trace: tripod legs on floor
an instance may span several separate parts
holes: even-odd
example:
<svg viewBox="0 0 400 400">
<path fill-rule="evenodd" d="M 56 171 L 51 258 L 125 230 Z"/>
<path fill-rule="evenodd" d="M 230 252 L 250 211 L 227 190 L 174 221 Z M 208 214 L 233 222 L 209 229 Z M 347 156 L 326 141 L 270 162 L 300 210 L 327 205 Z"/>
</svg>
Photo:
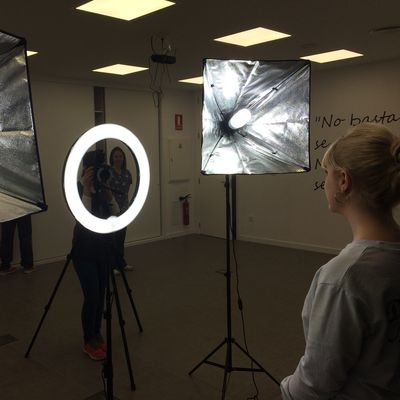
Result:
<svg viewBox="0 0 400 400">
<path fill-rule="evenodd" d="M 40 330 L 43 323 L 51 306 L 56 294 L 64 276 L 68 266 L 71 260 L 71 254 L 72 253 L 68 254 L 63 269 L 55 286 L 48 302 L 44 308 L 44 312 L 35 332 L 30 344 L 25 354 L 25 358 L 28 358 L 31 350 Z"/>
<path fill-rule="evenodd" d="M 211 357 L 226 343 L 226 339 L 221 343 L 214 349 L 201 361 L 189 372 L 189 376 L 190 375 L 196 371 L 201 365 L 205 363 L 208 364 L 220 367 L 224 367 L 221 365 L 208 360 Z"/>
<path fill-rule="evenodd" d="M 125 328 L 125 321 L 123 317 L 117 285 L 113 271 L 110 268 L 107 282 L 106 293 L 106 308 L 105 312 L 107 339 L 107 351 L 106 358 L 103 364 L 103 374 L 106 382 L 105 393 L 106 400 L 114 400 L 113 392 L 114 384 L 114 376 L 112 359 L 112 297 L 114 297 L 116 306 L 120 329 L 124 347 L 125 358 L 127 363 L 128 370 L 131 388 L 132 392 L 136 389 L 133 377 L 132 367 L 129 355 L 129 351 Z"/>
<path fill-rule="evenodd" d="M 112 351 L 112 306 L 110 280 L 109 276 L 107 280 L 106 293 L 106 305 L 105 309 L 106 329 L 106 337 L 107 349 L 106 358 L 103 364 L 103 374 L 105 381 L 105 394 L 106 400 L 114 400 L 113 391 L 113 374 Z"/>
<path fill-rule="evenodd" d="M 228 373 L 229 374 L 234 371 L 255 372 L 263 372 L 280 387 L 280 383 L 264 368 L 241 346 L 236 342 L 234 338 L 226 338 L 215 348 L 200 362 L 189 372 L 189 376 L 196 371 L 202 364 L 206 364 L 214 366 L 219 368 L 224 369 L 223 383 L 222 388 L 222 395 L 221 399 L 224 400 L 226 394 Z M 237 347 L 253 364 L 257 366 L 257 368 L 249 367 L 234 367 L 233 362 L 232 351 L 233 345 Z M 227 346 L 226 351 L 225 364 L 217 363 L 209 360 L 216 352 L 225 345 Z"/>
<path fill-rule="evenodd" d="M 139 316 L 132 297 L 132 291 L 130 287 L 129 286 L 124 270 L 121 270 L 120 272 L 122 276 L 125 288 L 128 295 L 129 300 L 135 317 L 140 332 L 143 332 L 143 329 L 140 321 Z"/>
<path fill-rule="evenodd" d="M 112 292 L 115 299 L 123 343 L 130 381 L 131 390 L 134 391 L 136 389 L 133 377 L 132 367 L 129 355 L 128 343 L 125 331 L 125 321 L 123 317 L 117 286 L 114 275 L 111 268 L 107 278 L 106 292 L 106 306 L 105 313 L 107 336 L 106 335 L 107 347 L 107 354 L 106 359 L 103 364 L 103 374 L 106 381 L 106 391 L 105 389 L 106 400 L 114 400 L 113 391 L 114 386 L 113 383 L 112 346 L 112 326 L 111 322 L 112 318 Z M 63 279 L 71 259 L 72 251 L 67 257 L 65 264 L 61 273 L 52 292 L 48 302 L 44 308 L 44 312 L 41 318 L 28 348 L 24 356 L 28 358 L 41 328 L 50 309 L 54 299 Z M 123 270 L 121 273 L 123 277 L 124 283 L 140 332 L 144 331 L 143 330 L 136 308 L 131 295 L 132 291 L 129 286 Z"/>
<path fill-rule="evenodd" d="M 133 376 L 132 368 L 130 359 L 129 354 L 128 344 L 125 331 L 125 321 L 123 318 L 119 296 L 114 274 L 111 271 L 111 279 L 116 305 L 119 322 L 124 348 L 126 361 L 130 379 L 131 389 L 133 391 L 136 389 L 134 381 Z"/>
</svg>

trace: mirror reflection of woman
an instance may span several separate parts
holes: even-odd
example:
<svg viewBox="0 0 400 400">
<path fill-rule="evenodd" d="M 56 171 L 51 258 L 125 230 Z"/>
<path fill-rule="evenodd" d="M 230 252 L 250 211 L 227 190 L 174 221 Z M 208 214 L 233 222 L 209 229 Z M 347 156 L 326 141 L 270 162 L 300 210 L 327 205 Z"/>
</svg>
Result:
<svg viewBox="0 0 400 400">
<path fill-rule="evenodd" d="M 112 175 L 109 184 L 120 209 L 121 214 L 127 210 L 129 206 L 129 198 L 128 196 L 130 187 L 132 183 L 132 177 L 130 172 L 127 168 L 126 161 L 126 157 L 124 151 L 118 146 L 113 148 L 110 154 L 109 162 L 112 169 Z M 114 271 L 117 275 L 123 268 L 126 271 L 133 270 L 132 266 L 127 264 L 124 255 L 124 246 L 127 228 L 123 228 L 123 229 L 115 233 L 115 240 L 116 250 L 118 254 L 118 261 Z"/>
</svg>

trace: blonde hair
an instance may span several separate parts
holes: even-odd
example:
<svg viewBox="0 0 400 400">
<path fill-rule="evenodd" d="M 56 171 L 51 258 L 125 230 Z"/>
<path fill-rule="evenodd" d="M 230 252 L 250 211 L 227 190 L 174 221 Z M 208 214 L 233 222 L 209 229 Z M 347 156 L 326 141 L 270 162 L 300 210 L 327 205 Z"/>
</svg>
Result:
<svg viewBox="0 0 400 400">
<path fill-rule="evenodd" d="M 336 140 L 327 150 L 322 161 L 323 168 L 330 166 L 337 170 L 345 170 L 350 176 L 354 190 L 358 192 L 362 198 L 371 209 L 390 210 L 400 202 L 400 138 L 383 125 L 367 123 L 358 125 L 347 134 Z"/>
</svg>

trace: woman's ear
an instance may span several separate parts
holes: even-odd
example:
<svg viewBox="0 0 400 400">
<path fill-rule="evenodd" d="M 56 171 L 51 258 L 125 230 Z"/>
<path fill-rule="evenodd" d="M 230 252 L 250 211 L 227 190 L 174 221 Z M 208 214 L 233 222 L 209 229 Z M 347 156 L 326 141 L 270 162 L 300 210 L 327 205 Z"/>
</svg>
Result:
<svg viewBox="0 0 400 400">
<path fill-rule="evenodd" d="M 345 194 L 349 194 L 351 192 L 352 188 L 352 181 L 350 176 L 346 170 L 341 170 L 339 173 L 339 188 L 341 192 Z"/>
</svg>

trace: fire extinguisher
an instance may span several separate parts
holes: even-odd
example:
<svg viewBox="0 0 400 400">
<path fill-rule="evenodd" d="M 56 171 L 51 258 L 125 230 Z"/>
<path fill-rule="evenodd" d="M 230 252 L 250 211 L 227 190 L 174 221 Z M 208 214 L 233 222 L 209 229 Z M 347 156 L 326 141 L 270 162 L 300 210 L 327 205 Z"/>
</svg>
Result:
<svg viewBox="0 0 400 400">
<path fill-rule="evenodd" d="M 187 226 L 188 224 L 189 226 L 190 219 L 190 215 L 189 200 L 190 194 L 188 194 L 184 196 L 180 196 L 179 199 L 182 203 L 182 207 L 183 225 Z"/>
</svg>

